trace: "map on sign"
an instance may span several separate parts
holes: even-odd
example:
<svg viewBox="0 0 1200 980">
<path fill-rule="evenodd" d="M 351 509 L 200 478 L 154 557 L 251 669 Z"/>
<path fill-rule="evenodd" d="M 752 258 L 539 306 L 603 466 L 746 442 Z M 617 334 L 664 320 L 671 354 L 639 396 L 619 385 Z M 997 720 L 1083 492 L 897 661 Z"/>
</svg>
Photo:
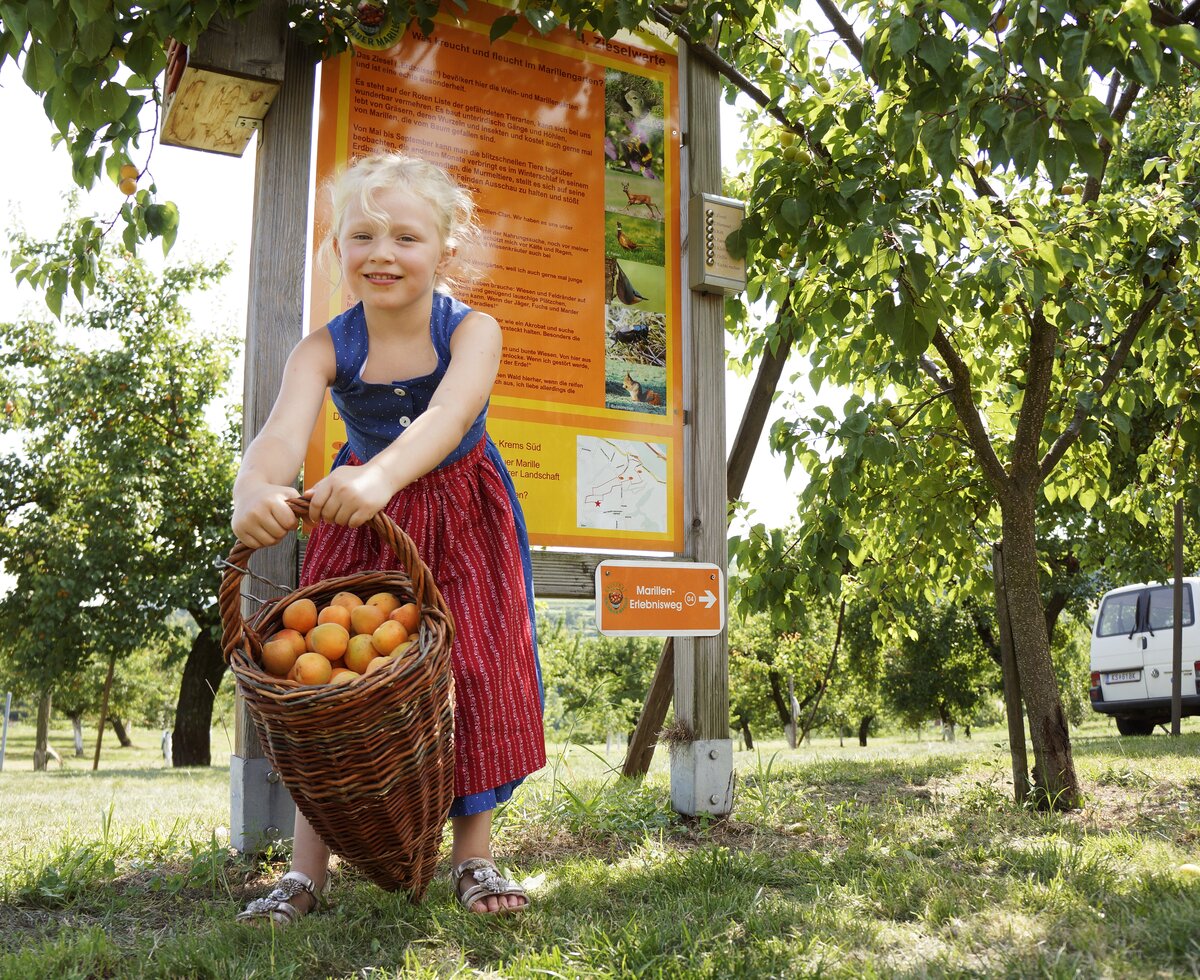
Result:
<svg viewBox="0 0 1200 980">
<path fill-rule="evenodd" d="M 666 447 L 658 443 L 629 441 L 582 435 L 577 440 L 577 522 L 579 527 L 629 531 L 665 532 L 667 526 L 667 468 Z"/>
</svg>

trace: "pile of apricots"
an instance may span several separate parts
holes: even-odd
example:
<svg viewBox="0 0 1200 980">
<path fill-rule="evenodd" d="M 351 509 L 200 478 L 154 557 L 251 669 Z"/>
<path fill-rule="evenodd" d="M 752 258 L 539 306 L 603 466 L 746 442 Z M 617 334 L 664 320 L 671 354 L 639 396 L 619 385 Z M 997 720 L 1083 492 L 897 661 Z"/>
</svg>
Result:
<svg viewBox="0 0 1200 980">
<path fill-rule="evenodd" d="M 288 678 L 304 685 L 347 684 L 369 675 L 414 648 L 421 616 L 419 607 L 388 592 L 378 593 L 365 600 L 350 592 L 338 592 L 322 609 L 311 599 L 295 599 L 284 608 L 281 618 L 283 628 L 273 634 L 262 644 L 262 668 L 274 676 Z"/>
</svg>

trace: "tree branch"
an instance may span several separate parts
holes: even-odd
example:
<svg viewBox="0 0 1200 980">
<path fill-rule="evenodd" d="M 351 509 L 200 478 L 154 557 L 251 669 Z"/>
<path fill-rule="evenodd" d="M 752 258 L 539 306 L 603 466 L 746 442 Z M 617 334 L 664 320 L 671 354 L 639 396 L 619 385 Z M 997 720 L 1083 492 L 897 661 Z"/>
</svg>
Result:
<svg viewBox="0 0 1200 980">
<path fill-rule="evenodd" d="M 689 53 L 703 61 L 767 112 L 787 129 L 805 139 L 813 149 L 828 159 L 829 153 L 818 140 L 810 134 L 806 128 L 790 120 L 773 100 L 735 67 L 707 45 L 695 40 L 687 29 L 662 5 L 655 5 L 650 9 L 656 21 L 683 41 Z"/>
<path fill-rule="evenodd" d="M 1100 377 L 1103 387 L 1092 404 L 1099 402 L 1110 387 L 1123 366 L 1134 341 L 1163 296 L 1162 288 L 1156 288 L 1134 312 L 1120 338 L 1109 363 Z M 1040 480 L 1044 480 L 1081 433 L 1083 424 L 1091 413 L 1091 409 L 1078 403 L 1071 421 L 1040 462 Z"/>
<path fill-rule="evenodd" d="M 973 400 L 968 369 L 944 331 L 939 326 L 933 337 L 934 347 L 942 357 L 954 383 L 948 393 L 957 414 L 964 425 L 970 444 L 976 455 L 986 478 L 998 495 L 1005 494 L 1009 485 L 1009 477 L 996 455 Z"/>
<path fill-rule="evenodd" d="M 919 365 L 923 372 L 932 379 L 939 389 L 941 393 L 948 394 L 952 387 L 951 383 L 945 379 L 935 362 L 925 354 L 919 356 Z"/>
<path fill-rule="evenodd" d="M 866 67 L 863 63 L 864 51 L 863 44 L 855 34 L 851 26 L 844 18 L 841 12 L 831 0 L 816 0 L 818 5 L 840 38 L 847 46 L 864 71 L 869 75 Z"/>
<path fill-rule="evenodd" d="M 1106 171 L 1113 147 L 1111 142 L 1102 136 L 1097 144 L 1104 160 L 1099 176 L 1089 176 L 1085 182 L 1081 198 L 1083 202 L 1094 201 L 1098 198 L 1102 181 Z M 1140 84 L 1134 80 L 1127 88 L 1111 113 L 1113 120 L 1120 126 L 1125 120 L 1141 90 Z M 1114 87 L 1117 82 L 1114 76 Z"/>
</svg>

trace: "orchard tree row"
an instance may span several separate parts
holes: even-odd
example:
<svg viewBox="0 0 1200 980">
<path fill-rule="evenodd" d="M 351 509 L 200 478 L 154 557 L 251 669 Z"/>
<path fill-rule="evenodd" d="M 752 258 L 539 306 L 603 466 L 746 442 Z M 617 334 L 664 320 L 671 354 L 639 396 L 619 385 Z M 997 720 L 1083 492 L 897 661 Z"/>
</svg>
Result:
<svg viewBox="0 0 1200 980">
<path fill-rule="evenodd" d="M 745 749 L 754 750 L 758 739 L 785 737 L 793 748 L 810 733 L 852 738 L 865 747 L 872 735 L 914 729 L 933 721 L 951 733 L 958 727 L 998 724 L 1002 717 L 1000 657 L 994 620 L 988 608 L 968 598 L 957 604 L 912 603 L 903 610 L 903 619 L 879 631 L 880 603 L 868 601 L 845 608 L 817 602 L 781 631 L 766 612 L 734 617 L 730 625 L 730 726 Z M 567 627 L 560 613 L 551 611 L 540 618 L 539 639 L 546 689 L 546 728 L 550 739 L 594 744 L 631 735 L 659 655 L 659 642 L 651 638 L 619 638 L 588 635 Z M 1067 613 L 1056 632 L 1055 665 L 1069 723 L 1076 726 L 1091 714 L 1088 696 L 1088 624 Z"/>
<path fill-rule="evenodd" d="M 16 583 L 0 600 L 0 687 L 39 705 L 36 763 L 45 764 L 46 732 L 52 701 L 79 726 L 82 714 L 105 713 L 173 727 L 175 764 L 209 764 L 212 701 L 225 672 L 216 599 L 219 576 L 213 560 L 231 548 L 230 499 L 241 434 L 236 411 L 222 431 L 213 431 L 207 418 L 227 391 L 235 346 L 231 337 L 192 325 L 186 302 L 192 293 L 215 284 L 226 271 L 223 263 L 169 266 L 159 275 L 112 244 L 95 255 L 95 284 L 82 305 L 67 301 L 58 320 L 30 314 L 0 326 L 0 445 L 0 563 Z M 64 263 L 70 260 L 69 225 L 54 241 L 34 241 L 17 232 L 12 239 L 13 263 Z M 163 691 L 164 667 L 183 664 L 179 689 Z"/>
</svg>

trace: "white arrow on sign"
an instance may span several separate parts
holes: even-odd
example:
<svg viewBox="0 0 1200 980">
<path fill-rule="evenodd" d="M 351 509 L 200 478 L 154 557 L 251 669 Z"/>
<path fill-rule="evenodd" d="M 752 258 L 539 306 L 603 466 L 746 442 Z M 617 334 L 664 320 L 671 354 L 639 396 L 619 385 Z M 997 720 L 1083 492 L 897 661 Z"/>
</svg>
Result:
<svg viewBox="0 0 1200 980">
<path fill-rule="evenodd" d="M 699 596 L 700 601 L 703 602 L 706 608 L 711 608 L 718 598 L 709 590 L 707 590 Z"/>
</svg>

